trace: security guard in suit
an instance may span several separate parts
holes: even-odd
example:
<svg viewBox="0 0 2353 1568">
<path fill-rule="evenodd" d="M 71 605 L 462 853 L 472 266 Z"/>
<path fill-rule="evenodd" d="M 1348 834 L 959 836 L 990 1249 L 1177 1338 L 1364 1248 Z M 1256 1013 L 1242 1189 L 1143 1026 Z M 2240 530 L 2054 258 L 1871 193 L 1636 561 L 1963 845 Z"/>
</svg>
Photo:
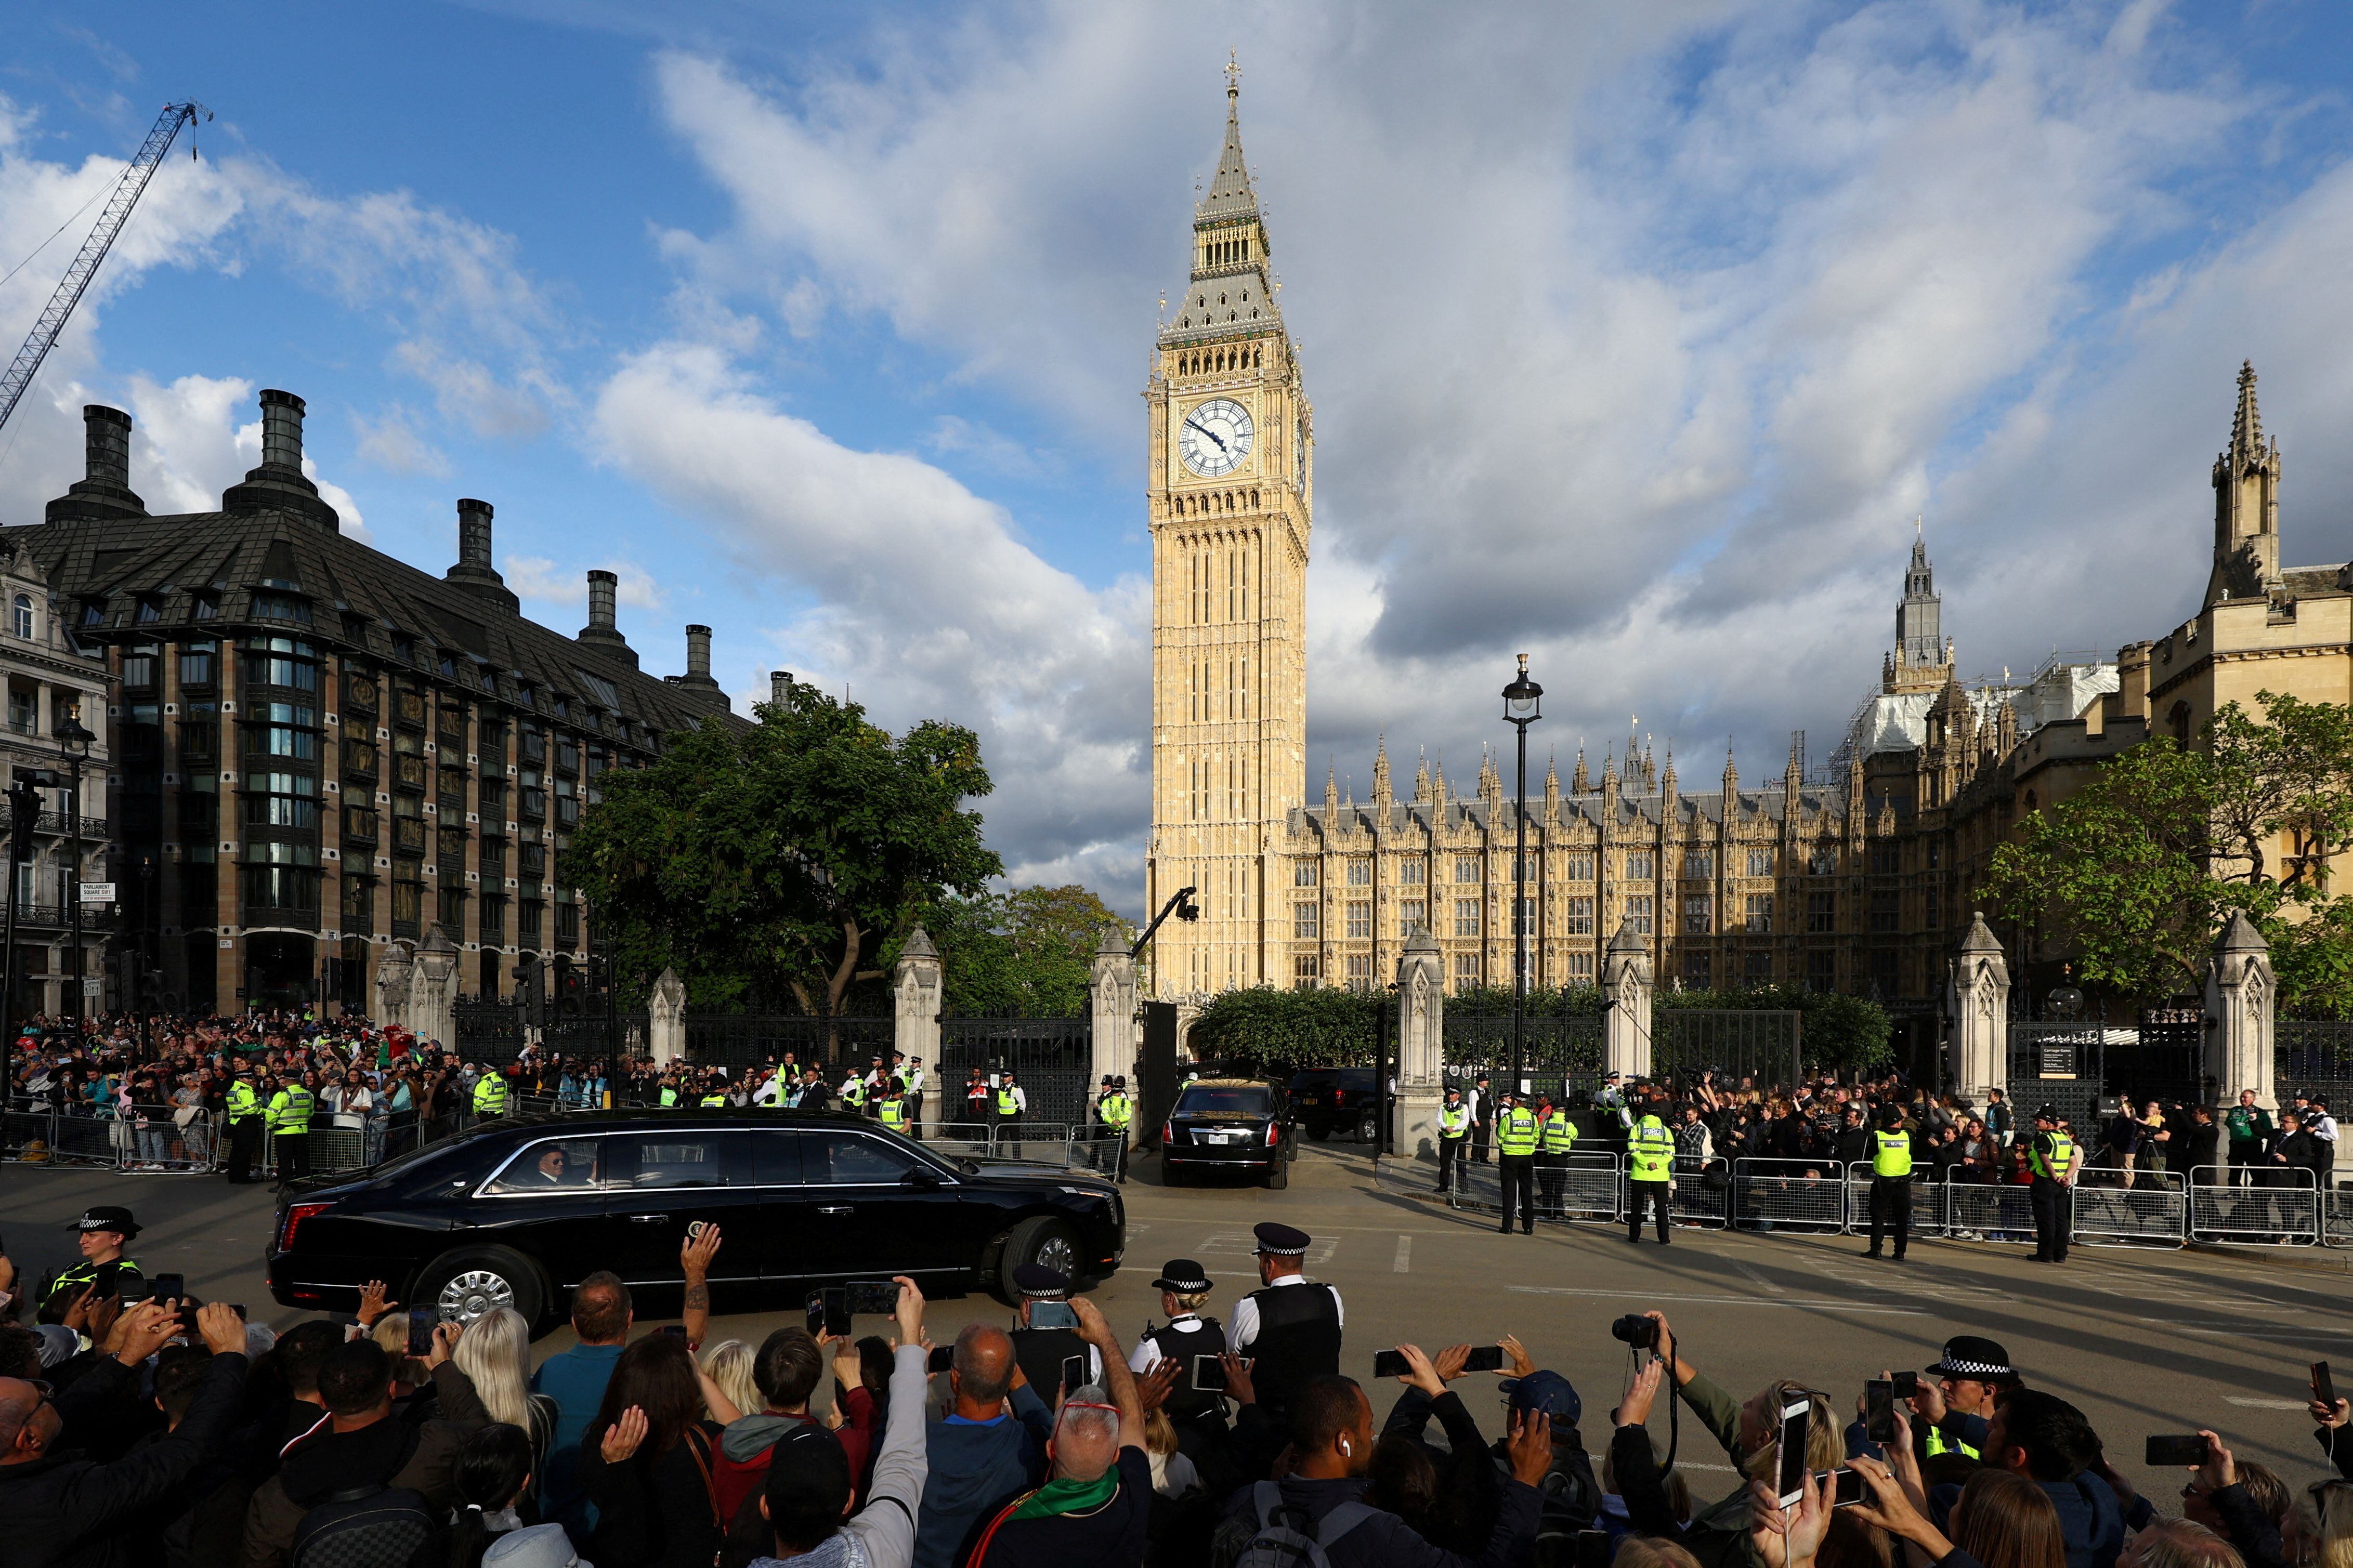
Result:
<svg viewBox="0 0 2353 1568">
<path fill-rule="evenodd" d="M 1670 1199 L 1675 1144 L 1672 1133 L 1653 1109 L 1645 1109 L 1628 1130 L 1629 1190 L 1629 1242 L 1639 1244 L 1646 1206 L 1654 1214 L 1658 1244 L 1670 1245 Z"/>
<path fill-rule="evenodd" d="M 1538 1146 L 1535 1163 L 1543 1212 L 1547 1218 L 1565 1219 L 1565 1187 L 1570 1154 L 1577 1133 L 1565 1106 L 1552 1106 L 1548 1101 L 1541 1108 Z"/>
<path fill-rule="evenodd" d="M 504 1075 L 494 1068 L 486 1068 L 475 1083 L 472 1095 L 472 1111 L 476 1118 L 501 1117 L 507 1110 L 508 1089 Z"/>
<path fill-rule="evenodd" d="M 310 1175 L 311 1169 L 308 1141 L 311 1118 L 316 1105 L 311 1092 L 297 1078 L 284 1082 L 269 1101 L 269 1115 L 277 1150 L 279 1183 L 282 1184 Z"/>
<path fill-rule="evenodd" d="M 2064 1262 L 2067 1258 L 2072 1211 L 2071 1193 L 2083 1153 L 2061 1126 L 2061 1120 L 2053 1105 L 2040 1107 L 2033 1117 L 2034 1130 L 2028 1149 L 2028 1162 L 2031 1177 L 2030 1194 L 2037 1237 L 2035 1262 Z"/>
<path fill-rule="evenodd" d="M 1450 1208 L 1461 1206 L 1453 1184 L 1459 1180 L 1468 1183 L 1463 1173 L 1465 1153 L 1472 1121 L 1471 1107 L 1464 1103 L 1460 1088 L 1448 1087 L 1439 1116 L 1439 1171 L 1437 1191 L 1448 1196 Z"/>
<path fill-rule="evenodd" d="M 1880 1128 L 1873 1132 L 1872 1145 L 1873 1179 L 1869 1195 L 1870 1229 L 1866 1258 L 1883 1258 L 1883 1236 L 1891 1227 L 1894 1234 L 1894 1259 L 1902 1262 L 1906 1256 L 1912 1204 L 1912 1140 L 1900 1109 L 1891 1105 L 1883 1111 Z"/>
<path fill-rule="evenodd" d="M 249 1184 L 254 1181 L 253 1169 L 260 1151 L 265 1115 L 263 1104 L 252 1083 L 250 1064 L 240 1062 L 225 1098 L 225 1110 L 230 1133 L 227 1181 L 236 1184 Z"/>
<path fill-rule="evenodd" d="M 1523 1234 L 1533 1234 L 1534 1215 L 1533 1174 L 1540 1131 L 1536 1115 L 1509 1089 L 1502 1094 L 1494 1131 L 1502 1194 L 1502 1217 L 1498 1234 L 1508 1234 L 1512 1228 L 1516 1201 Z"/>
</svg>

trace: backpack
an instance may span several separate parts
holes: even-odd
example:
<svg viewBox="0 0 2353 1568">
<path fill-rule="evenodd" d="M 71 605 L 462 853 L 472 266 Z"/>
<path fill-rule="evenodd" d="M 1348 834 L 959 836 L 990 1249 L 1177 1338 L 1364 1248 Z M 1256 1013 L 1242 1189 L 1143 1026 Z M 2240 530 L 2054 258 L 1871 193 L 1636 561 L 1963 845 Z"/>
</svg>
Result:
<svg viewBox="0 0 2353 1568">
<path fill-rule="evenodd" d="M 1329 1568 L 1326 1549 L 1379 1510 L 1361 1502 L 1347 1502 L 1329 1511 L 1318 1526 L 1303 1510 L 1284 1503 L 1278 1483 L 1261 1480 L 1253 1485 L 1252 1500 L 1259 1528 L 1235 1560 L 1234 1568 Z"/>
<path fill-rule="evenodd" d="M 417 1490 L 369 1485 L 335 1491 L 304 1514 L 296 1530 L 289 1560 L 290 1568 L 423 1568 L 438 1561 L 444 1548 L 442 1521 Z"/>
</svg>

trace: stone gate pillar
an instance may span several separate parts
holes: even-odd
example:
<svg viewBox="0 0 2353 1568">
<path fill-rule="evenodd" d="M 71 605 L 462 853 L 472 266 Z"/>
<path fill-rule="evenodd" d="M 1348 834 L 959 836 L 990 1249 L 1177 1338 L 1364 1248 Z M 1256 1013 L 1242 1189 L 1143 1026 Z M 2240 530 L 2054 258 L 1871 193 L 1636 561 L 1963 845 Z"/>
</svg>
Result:
<svg viewBox="0 0 2353 1568">
<path fill-rule="evenodd" d="M 1607 949 L 1602 987 L 1607 1003 L 1604 1030 L 1604 1072 L 1620 1072 L 1628 1082 L 1651 1076 L 1652 1062 L 1651 1042 L 1653 977 L 1648 942 L 1634 931 L 1630 919 L 1624 921 Z"/>
<path fill-rule="evenodd" d="M 1981 1110 L 1989 1103 L 1991 1089 L 2008 1090 L 2010 979 L 2002 949 L 1978 911 L 1974 913 L 1971 926 L 1950 962 L 1947 1066 L 1956 1094 Z"/>
<path fill-rule="evenodd" d="M 423 1040 L 454 1050 L 460 1048 L 453 1021 L 459 952 L 443 928 L 436 924 L 417 953 L 410 1005 L 410 1026 Z"/>
<path fill-rule="evenodd" d="M 396 944 L 388 950 L 379 964 L 376 984 L 377 995 L 376 1022 L 379 1027 L 393 1026 L 412 1028 L 409 1009 L 414 967 L 409 950 Z"/>
<path fill-rule="evenodd" d="M 919 924 L 910 935 L 893 968 L 894 1049 L 904 1056 L 911 1069 L 919 1058 L 925 1076 L 923 1123 L 928 1134 L 944 1120 L 941 1113 L 951 1088 L 942 1079 L 940 1056 L 944 971 L 942 961 L 926 931 Z"/>
<path fill-rule="evenodd" d="M 685 1058 L 686 1035 L 684 1017 L 687 1003 L 687 990 L 673 968 L 665 968 L 652 988 L 648 999 L 649 1048 L 656 1068 L 666 1068 Z"/>
<path fill-rule="evenodd" d="M 1091 1068 L 1086 1092 L 1089 1107 L 1103 1076 L 1126 1077 L 1132 1104 L 1141 1087 L 1138 1061 L 1138 983 L 1136 966 L 1125 941 L 1117 928 L 1105 927 L 1092 960 L 1090 983 Z"/>
<path fill-rule="evenodd" d="M 2231 1105 L 2242 1089 L 2254 1089 L 2259 1106 L 2277 1108 L 2274 1027 L 2276 988 L 2266 942 L 2243 913 L 2235 910 L 2214 943 L 2206 987 L 2204 1073 L 2212 1082 L 2208 1102 Z"/>
<path fill-rule="evenodd" d="M 1441 952 L 1426 928 L 1417 925 L 1408 936 L 1398 968 L 1398 1037 L 1392 1144 L 1400 1157 L 1434 1162 L 1437 1158 L 1444 1058 L 1443 1023 L 1444 965 Z"/>
</svg>

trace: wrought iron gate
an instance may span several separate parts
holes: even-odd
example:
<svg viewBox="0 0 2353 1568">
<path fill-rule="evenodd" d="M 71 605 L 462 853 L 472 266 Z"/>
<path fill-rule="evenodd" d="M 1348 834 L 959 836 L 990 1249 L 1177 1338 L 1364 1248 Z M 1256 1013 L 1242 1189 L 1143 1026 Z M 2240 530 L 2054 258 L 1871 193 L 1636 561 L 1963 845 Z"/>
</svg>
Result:
<svg viewBox="0 0 2353 1568">
<path fill-rule="evenodd" d="M 1777 1083 L 1795 1084 L 1801 1077 L 1802 1014 L 1795 1010 L 1653 1007 L 1651 1051 L 1652 1076 L 1687 1085 L 1712 1069 L 1721 1082 L 1738 1087 L 1745 1079 L 1759 1089 Z"/>
<path fill-rule="evenodd" d="M 1022 1018 L 979 1017 L 942 1019 L 942 1060 L 936 1077 L 944 1107 L 959 1100 L 971 1068 L 995 1073 L 1009 1068 L 1025 1092 L 1028 1121 L 1082 1126 L 1090 1120 L 1094 1087 L 1088 1079 L 1092 1069 L 1092 1026 L 1087 1017 Z"/>
</svg>

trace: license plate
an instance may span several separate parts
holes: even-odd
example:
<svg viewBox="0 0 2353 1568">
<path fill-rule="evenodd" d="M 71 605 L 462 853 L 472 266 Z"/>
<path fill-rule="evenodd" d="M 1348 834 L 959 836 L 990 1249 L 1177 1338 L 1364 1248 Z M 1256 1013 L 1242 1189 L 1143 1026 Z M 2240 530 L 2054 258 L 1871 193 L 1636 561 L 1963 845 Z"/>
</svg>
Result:
<svg viewBox="0 0 2353 1568">
<path fill-rule="evenodd" d="M 1217 1144 L 1229 1144 L 1240 1141 L 1240 1134 L 1224 1132 L 1212 1132 L 1202 1135 L 1206 1142 Z"/>
</svg>

